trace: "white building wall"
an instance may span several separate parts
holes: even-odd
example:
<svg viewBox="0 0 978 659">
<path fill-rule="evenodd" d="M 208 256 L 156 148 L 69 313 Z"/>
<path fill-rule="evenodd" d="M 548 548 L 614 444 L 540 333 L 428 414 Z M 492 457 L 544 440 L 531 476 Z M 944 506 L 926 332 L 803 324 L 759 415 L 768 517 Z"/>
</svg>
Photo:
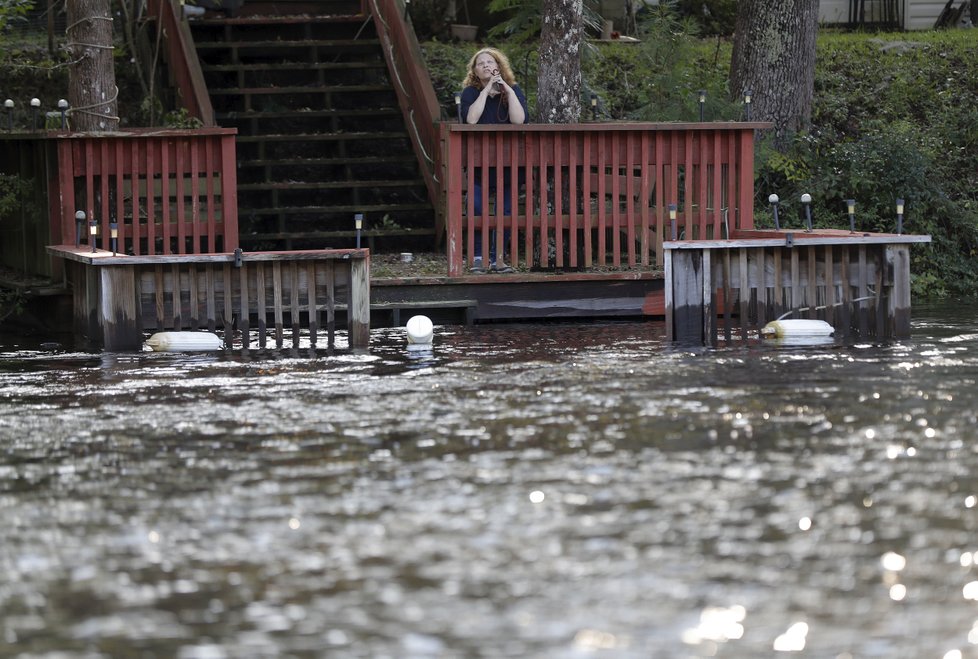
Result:
<svg viewBox="0 0 978 659">
<path fill-rule="evenodd" d="M 932 29 L 937 19 L 946 5 L 947 0 L 903 0 L 900 10 L 903 28 L 907 30 L 917 30 Z M 850 0 L 819 0 L 819 23 L 830 25 L 848 23 L 849 15 Z M 956 9 L 963 0 L 955 0 L 954 5 Z M 871 5 L 875 0 L 866 0 L 866 5 Z M 867 6 L 866 13 L 870 14 L 870 7 Z"/>
</svg>

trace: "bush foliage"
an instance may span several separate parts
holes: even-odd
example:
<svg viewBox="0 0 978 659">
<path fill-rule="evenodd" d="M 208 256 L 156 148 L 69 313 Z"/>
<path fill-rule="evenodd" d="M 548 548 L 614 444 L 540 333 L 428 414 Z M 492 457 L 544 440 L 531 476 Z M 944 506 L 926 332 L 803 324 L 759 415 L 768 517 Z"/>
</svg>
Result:
<svg viewBox="0 0 978 659">
<path fill-rule="evenodd" d="M 776 192 L 782 200 L 782 218 L 800 223 L 800 194 L 812 194 L 813 220 L 818 227 L 849 228 L 845 199 L 855 198 L 857 230 L 894 231 L 896 220 L 895 199 L 905 199 L 904 231 L 932 236 L 933 244 L 911 249 L 915 296 L 972 295 L 978 286 L 978 120 L 978 68 L 975 64 L 974 31 L 964 30 L 884 34 L 824 32 L 819 34 L 813 115 L 810 129 L 797 135 L 787 153 L 776 152 L 762 137 L 757 146 L 755 216 L 758 226 L 774 226 L 766 197 Z M 706 120 L 739 120 L 744 112 L 740 99 L 729 99 L 727 82 L 732 47 L 728 39 L 699 37 L 700 23 L 672 12 L 651 12 L 642 23 L 640 43 L 591 44 L 583 56 L 584 94 L 598 93 L 601 117 L 606 120 L 689 121 L 698 118 L 697 90 L 707 90 Z M 425 51 L 437 93 L 448 100 L 457 89 L 475 44 L 425 43 Z M 532 100 L 536 71 L 535 55 L 525 47 L 502 43 L 502 50 L 528 57 L 514 61 L 518 80 Z"/>
</svg>

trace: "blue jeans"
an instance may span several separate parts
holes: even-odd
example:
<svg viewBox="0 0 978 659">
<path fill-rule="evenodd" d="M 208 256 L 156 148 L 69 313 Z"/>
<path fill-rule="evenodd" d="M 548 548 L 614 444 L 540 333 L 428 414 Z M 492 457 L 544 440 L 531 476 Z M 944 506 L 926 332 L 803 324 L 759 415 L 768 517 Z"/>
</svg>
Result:
<svg viewBox="0 0 978 659">
<path fill-rule="evenodd" d="M 473 191 L 473 212 L 475 216 L 482 216 L 482 187 L 481 177 L 474 180 Z M 511 187 L 508 179 L 504 182 L 503 193 L 503 216 L 512 216 L 511 205 Z M 482 259 L 482 251 L 481 230 L 474 230 L 474 258 Z M 490 262 L 494 263 L 496 259 L 496 249 L 495 230 L 490 230 Z M 490 199 L 495 195 L 497 189 L 494 178 L 488 188 Z M 504 229 L 504 243 L 509 241 L 511 233 L 510 229 Z"/>
</svg>

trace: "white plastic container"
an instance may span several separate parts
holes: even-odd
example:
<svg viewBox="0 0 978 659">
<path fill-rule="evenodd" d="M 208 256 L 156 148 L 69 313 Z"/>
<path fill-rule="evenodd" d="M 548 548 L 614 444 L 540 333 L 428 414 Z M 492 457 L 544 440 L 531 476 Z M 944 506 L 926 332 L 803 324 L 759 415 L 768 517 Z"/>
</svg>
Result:
<svg viewBox="0 0 978 659">
<path fill-rule="evenodd" d="M 215 334 L 209 332 L 193 331 L 167 331 L 154 334 L 144 343 L 154 351 L 159 352 L 211 351 L 223 349 L 223 341 Z"/>
<path fill-rule="evenodd" d="M 409 344 L 419 344 L 423 345 L 430 344 L 433 338 L 433 325 L 431 320 L 427 317 L 423 315 L 418 315 L 410 318 L 407 323 L 406 327 L 407 333 L 407 340 Z"/>
</svg>

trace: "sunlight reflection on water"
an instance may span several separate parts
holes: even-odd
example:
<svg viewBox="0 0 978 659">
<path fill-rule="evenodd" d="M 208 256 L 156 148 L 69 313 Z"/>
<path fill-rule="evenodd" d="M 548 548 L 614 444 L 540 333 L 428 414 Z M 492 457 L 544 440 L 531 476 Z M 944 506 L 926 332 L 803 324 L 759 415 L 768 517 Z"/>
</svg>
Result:
<svg viewBox="0 0 978 659">
<path fill-rule="evenodd" d="M 0 521 L 6 533 L 0 552 L 0 634 L 15 652 L 113 656 L 144 652 L 174 656 L 601 656 L 761 656 L 803 650 L 811 656 L 975 656 L 977 554 L 976 321 L 968 305 L 917 310 L 912 342 L 813 346 L 758 345 L 672 350 L 660 324 L 610 323 L 437 328 L 431 351 L 407 351 L 400 330 L 374 330 L 369 354 L 263 350 L 203 355 L 58 353 L 14 348 L 0 353 Z"/>
</svg>

